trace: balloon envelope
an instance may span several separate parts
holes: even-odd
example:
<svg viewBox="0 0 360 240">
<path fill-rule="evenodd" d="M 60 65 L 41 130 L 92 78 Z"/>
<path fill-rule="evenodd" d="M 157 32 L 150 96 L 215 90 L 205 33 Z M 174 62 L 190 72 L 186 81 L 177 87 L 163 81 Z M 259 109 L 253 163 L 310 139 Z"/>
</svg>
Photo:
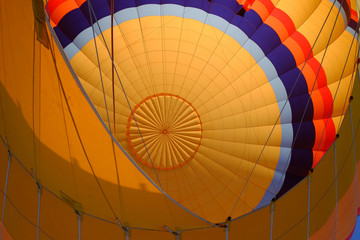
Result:
<svg viewBox="0 0 360 240">
<path fill-rule="evenodd" d="M 87 238 L 125 238 L 127 233 L 119 225 L 131 230 L 131 239 L 174 239 L 169 231 L 180 232 L 183 239 L 238 237 L 259 239 L 276 238 L 345 238 L 351 233 L 358 204 L 356 198 L 355 146 L 351 142 L 356 133 L 351 128 L 359 118 L 357 113 L 345 115 L 355 80 L 357 53 L 357 18 L 354 1 L 210 1 L 114 1 L 114 20 L 111 28 L 111 1 L 51 1 L 45 7 L 50 19 L 51 28 L 47 29 L 35 5 L 20 8 L 18 3 L 1 3 L 3 33 L 1 93 L 2 105 L 1 186 L 2 222 L 12 237 L 18 239 L 32 237 L 72 239 L 81 234 Z M 221 227 L 229 216 L 233 219 L 230 230 Z M 9 26 L 15 26 L 24 34 L 20 39 Z M 343 121 L 337 146 L 333 143 Z M 21 15 L 32 21 L 19 21 Z M 259 222 L 263 223 L 263 231 L 258 231 Z M 15 231 L 20 225 L 27 231 Z"/>
</svg>

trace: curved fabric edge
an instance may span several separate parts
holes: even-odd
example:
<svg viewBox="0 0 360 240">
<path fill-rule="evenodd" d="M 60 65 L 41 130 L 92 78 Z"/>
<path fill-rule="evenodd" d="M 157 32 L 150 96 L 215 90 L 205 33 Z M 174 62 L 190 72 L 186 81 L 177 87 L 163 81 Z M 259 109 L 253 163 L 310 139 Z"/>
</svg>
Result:
<svg viewBox="0 0 360 240">
<path fill-rule="evenodd" d="M 91 108 L 92 108 L 94 112 L 105 129 L 113 141 L 131 162 L 143 175 L 148 181 L 152 184 L 165 196 L 174 203 L 189 213 L 201 220 L 211 225 L 216 226 L 216 225 L 192 212 L 188 209 L 183 206 L 172 198 L 162 190 L 162 188 L 151 179 L 131 157 L 118 142 L 111 132 L 109 130 L 107 126 L 103 120 L 100 116 L 95 107 L 89 98 L 86 92 L 82 86 L 69 61 L 64 51 L 51 26 L 48 16 L 46 14 L 46 20 L 52 36 L 56 43 L 60 52 L 61 52 L 62 56 L 79 88 L 83 94 Z"/>
</svg>

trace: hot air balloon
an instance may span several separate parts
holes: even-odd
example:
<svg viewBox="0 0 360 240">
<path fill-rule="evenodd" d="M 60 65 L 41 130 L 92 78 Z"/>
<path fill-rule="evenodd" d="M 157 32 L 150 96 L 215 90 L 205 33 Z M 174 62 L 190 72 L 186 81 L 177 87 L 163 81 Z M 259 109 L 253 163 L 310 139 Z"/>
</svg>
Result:
<svg viewBox="0 0 360 240">
<path fill-rule="evenodd" d="M 46 0 L 0 2 L 1 65 L 0 92 L 0 206 L 1 226 L 0 239 L 277 239 L 345 239 L 350 237 L 354 228 L 359 205 L 358 155 L 359 143 L 358 128 L 360 120 L 359 83 L 357 72 L 358 56 L 358 14 L 356 0 Z"/>
</svg>

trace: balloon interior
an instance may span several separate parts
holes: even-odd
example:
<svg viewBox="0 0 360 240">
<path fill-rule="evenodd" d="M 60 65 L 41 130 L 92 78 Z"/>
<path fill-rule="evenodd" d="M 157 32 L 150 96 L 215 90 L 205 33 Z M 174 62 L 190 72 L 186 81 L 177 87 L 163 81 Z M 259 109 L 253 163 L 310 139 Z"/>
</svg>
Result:
<svg viewBox="0 0 360 240">
<path fill-rule="evenodd" d="M 19 214 L 28 221 L 27 232 L 35 239 L 65 238 L 108 239 L 198 239 L 344 239 L 351 236 L 358 210 L 358 182 L 356 149 L 360 143 L 357 134 L 359 115 L 357 64 L 358 60 L 358 6 L 355 0 L 67 0 L 34 0 L 30 3 L 2 2 L 0 6 L 2 57 L 0 71 L 1 135 L 0 194 L 2 211 L 0 239 L 22 239 L 25 233 L 17 233 L 13 215 Z M 18 35 L 9 34 L 11 22 L 17 29 Z M 55 228 L 57 222 L 62 222 L 64 231 Z M 255 230 L 262 224 L 263 232 Z"/>
</svg>

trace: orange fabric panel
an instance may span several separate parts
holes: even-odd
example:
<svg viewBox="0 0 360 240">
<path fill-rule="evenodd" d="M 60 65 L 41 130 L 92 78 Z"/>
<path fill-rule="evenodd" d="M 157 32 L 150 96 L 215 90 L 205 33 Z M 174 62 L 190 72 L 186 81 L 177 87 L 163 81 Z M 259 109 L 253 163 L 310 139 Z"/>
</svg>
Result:
<svg viewBox="0 0 360 240">
<path fill-rule="evenodd" d="M 264 0 L 257 0 L 259 1 L 255 1 L 251 8 L 252 9 L 259 14 L 259 15 L 264 22 L 268 17 L 271 12 L 274 8 L 274 4 L 270 1 Z"/>
<path fill-rule="evenodd" d="M 40 228 L 51 237 L 55 237 L 59 239 L 63 239 L 74 240 L 78 239 L 78 221 L 77 216 L 73 209 L 50 193 L 44 189 L 43 189 L 41 197 L 40 225 Z"/>
<path fill-rule="evenodd" d="M 38 198 L 38 189 L 34 179 L 13 157 L 11 160 L 9 175 L 7 193 L 8 198 L 14 205 L 27 219 L 33 223 L 37 223 Z"/>
<path fill-rule="evenodd" d="M 327 221 L 323 225 L 319 227 L 318 231 L 317 231 L 312 235 L 310 237 L 311 240 L 331 239 L 333 239 L 335 238 L 335 228 L 336 230 L 335 221 L 335 211 L 333 211 L 331 215 L 328 217 Z"/>
<path fill-rule="evenodd" d="M 5 144 L 1 139 L 0 142 L 0 188 L 3 192 L 5 188 L 6 175 L 7 173 L 8 163 L 8 152 Z M 2 209 L 0 210 L 1 212 L 2 210 Z"/>
<path fill-rule="evenodd" d="M 274 4 L 270 1 L 266 0 L 259 0 L 255 1 L 251 8 L 258 13 L 262 20 L 265 21 L 274 8 Z"/>
<path fill-rule="evenodd" d="M 4 225 L 9 233 L 11 233 L 11 237 L 14 239 L 20 239 L 35 240 L 37 236 L 37 229 L 35 224 L 30 222 L 29 219 L 26 219 L 13 204 L 7 199 L 6 204 L 4 216 Z"/>
<path fill-rule="evenodd" d="M 292 52 L 295 59 L 296 63 L 298 66 L 303 63 L 304 63 L 307 58 L 308 58 L 309 54 L 311 51 L 311 47 L 308 41 L 300 32 L 296 31 L 292 33 L 290 37 L 286 39 L 283 43 Z M 310 58 L 312 57 L 312 53 L 311 52 Z M 301 68 L 299 67 L 299 69 L 303 69 Z"/>
<path fill-rule="evenodd" d="M 5 122 L 7 135 L 2 137 L 7 139 L 11 150 L 18 152 L 17 157 L 21 158 L 23 162 L 29 169 L 34 168 L 33 159 L 34 154 L 33 133 L 21 122 L 25 121 L 32 125 L 32 105 L 33 101 L 32 94 L 33 85 L 34 81 L 33 76 L 33 65 L 28 63 L 33 59 L 34 39 L 34 28 L 32 3 L 26 1 L 16 4 L 5 1 L 1 3 L 0 13 L 2 25 L 0 37 L 2 46 L 7 46 L 0 49 L 0 56 L 5 60 L 0 67 L 1 76 L 0 81 L 1 109 L 5 117 L 0 120 Z M 17 58 L 21 53 L 27 59 L 23 66 Z M 9 98 L 9 96 L 17 98 L 16 96 L 22 96 L 15 104 Z M 23 23 L 31 24 L 31 28 Z M 30 15 L 30 19 L 25 17 L 26 15 Z M 17 31 L 10 30 L 15 27 Z M 14 47 L 18 50 L 11 51 Z M 18 32 L 22 33 L 20 38 Z M 26 49 L 27 54 L 22 50 Z"/>
<path fill-rule="evenodd" d="M 190 231 L 186 231 L 181 233 L 181 240 L 185 240 L 202 239 L 216 240 L 219 239 L 225 239 L 226 234 L 224 228 L 208 228 L 210 229 L 205 229 Z M 230 232 L 232 227 L 233 226 L 230 226 Z M 231 237 L 228 239 L 232 239 Z"/>
<path fill-rule="evenodd" d="M 311 67 L 312 73 L 312 75 L 310 69 L 306 71 L 307 75 L 305 76 L 307 81 L 309 93 L 313 88 L 315 90 L 322 87 L 326 87 L 327 86 L 326 75 L 323 68 L 321 68 L 320 64 L 316 58 L 312 57 L 307 61 L 305 68 L 309 67 L 307 66 Z M 304 65 L 300 65 L 298 69 L 302 69 Z M 318 75 L 318 77 L 316 79 L 317 73 Z M 315 87 L 314 85 L 315 82 Z"/>
<path fill-rule="evenodd" d="M 316 131 L 316 136 L 314 145 L 313 150 L 313 154 L 314 158 L 313 163 L 313 168 L 317 165 L 321 158 L 325 153 L 330 146 L 332 142 L 331 142 L 336 136 L 334 123 L 333 123 L 332 119 L 327 120 L 325 119 L 320 119 L 322 120 L 317 120 L 313 121 Z"/>
<path fill-rule="evenodd" d="M 266 19 L 265 24 L 269 25 L 271 28 L 275 30 L 280 38 L 281 41 L 285 41 L 295 30 L 295 26 L 290 17 L 283 11 L 277 8 L 273 8 L 275 9 L 272 11 L 270 16 Z"/>
<path fill-rule="evenodd" d="M 354 175 L 353 181 L 350 186 L 343 197 L 342 197 L 338 203 L 338 224 L 337 229 L 338 235 L 338 239 L 346 239 L 352 231 L 354 228 L 356 224 L 357 214 L 357 207 L 358 209 L 357 203 L 359 198 L 359 194 L 357 191 L 357 180 Z"/>
<path fill-rule="evenodd" d="M 1 238 L 5 240 L 13 240 L 13 239 L 8 232 L 5 226 L 3 226 L 3 230 Z"/>
<path fill-rule="evenodd" d="M 162 240 L 174 240 L 175 238 L 175 236 L 169 232 L 161 231 L 150 231 L 144 230 L 134 229 L 130 231 L 130 239 L 133 240 L 153 239 Z"/>
<path fill-rule="evenodd" d="M 97 239 L 112 239 L 125 240 L 126 238 L 125 232 L 123 231 L 119 225 L 114 223 L 114 224 L 100 220 L 96 218 L 86 215 L 82 215 L 82 223 L 81 221 L 82 235 L 83 239 L 90 239 L 88 240 Z"/>
<path fill-rule="evenodd" d="M 60 4 L 54 9 L 52 8 L 53 0 L 49 1 L 48 0 L 49 8 L 49 14 L 51 18 L 52 22 L 52 27 L 58 26 L 57 25 L 62 18 L 63 17 L 69 12 L 79 7 L 78 6 L 73 0 L 62 1 L 64 2 Z"/>
<path fill-rule="evenodd" d="M 241 239 L 270 239 L 271 214 L 271 210 L 270 206 L 267 206 L 250 214 L 235 220 L 230 224 L 229 239 L 234 240 L 239 239 L 239 236 L 241 236 Z"/>
<path fill-rule="evenodd" d="M 337 239 L 346 239 L 352 231 L 355 226 L 356 222 L 357 212 L 357 207 L 358 195 L 356 187 L 357 187 L 356 179 L 355 176 L 351 185 L 345 194 L 338 202 L 337 206 L 338 210 L 337 231 Z M 329 239 L 336 234 L 334 233 L 335 227 L 335 222 L 336 210 L 334 209 L 327 221 L 322 225 L 318 231 L 311 236 L 311 239 Z"/>
</svg>

